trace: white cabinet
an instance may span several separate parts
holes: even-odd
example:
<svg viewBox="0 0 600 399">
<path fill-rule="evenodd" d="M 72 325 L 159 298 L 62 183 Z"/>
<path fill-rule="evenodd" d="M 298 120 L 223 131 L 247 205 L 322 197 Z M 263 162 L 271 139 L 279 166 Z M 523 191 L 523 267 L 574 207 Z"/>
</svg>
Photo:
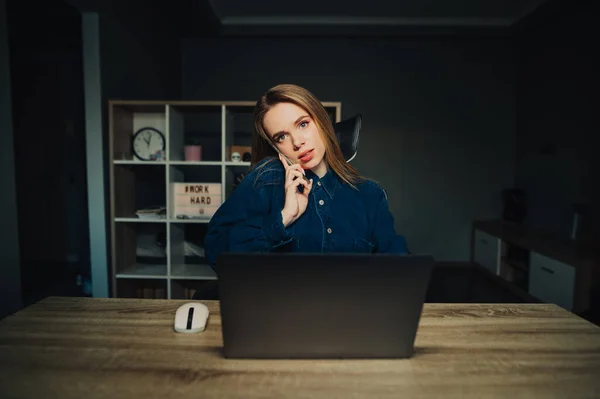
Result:
<svg viewBox="0 0 600 399">
<path fill-rule="evenodd" d="M 527 302 L 536 299 L 542 302 L 555 304 L 571 312 L 581 315 L 594 310 L 592 303 L 596 301 L 594 289 L 600 284 L 600 254 L 597 247 L 585 242 L 575 242 L 567 237 L 560 236 L 541 230 L 498 220 L 474 221 L 471 244 L 471 262 L 493 273 L 499 282 Z"/>
<path fill-rule="evenodd" d="M 569 265 L 547 257 L 535 252 L 531 252 L 529 278 L 529 293 L 535 297 L 545 302 L 556 304 L 570 311 L 573 309 L 573 303 L 575 284 L 576 269 Z"/>
<path fill-rule="evenodd" d="M 500 255 L 500 239 L 484 232 L 479 230 L 475 230 L 474 245 L 474 259 L 476 263 L 482 266 L 494 274 L 497 275 Z"/>
</svg>

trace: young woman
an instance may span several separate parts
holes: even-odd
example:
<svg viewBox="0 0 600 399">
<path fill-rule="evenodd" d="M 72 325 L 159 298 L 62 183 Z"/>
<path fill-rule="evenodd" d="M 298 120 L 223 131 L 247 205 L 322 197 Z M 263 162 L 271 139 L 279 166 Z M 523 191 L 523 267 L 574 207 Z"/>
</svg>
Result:
<svg viewBox="0 0 600 399">
<path fill-rule="evenodd" d="M 356 169 L 346 162 L 338 144 L 332 123 L 321 103 L 314 95 L 302 87 L 286 84 L 271 88 L 258 100 L 254 113 L 255 128 L 252 147 L 252 169 L 210 220 L 205 241 L 205 251 L 209 264 L 216 270 L 216 257 L 222 252 L 263 252 L 276 251 L 299 252 L 315 252 L 408 253 L 404 238 L 396 234 L 385 191 L 375 183 L 360 176 Z"/>
</svg>

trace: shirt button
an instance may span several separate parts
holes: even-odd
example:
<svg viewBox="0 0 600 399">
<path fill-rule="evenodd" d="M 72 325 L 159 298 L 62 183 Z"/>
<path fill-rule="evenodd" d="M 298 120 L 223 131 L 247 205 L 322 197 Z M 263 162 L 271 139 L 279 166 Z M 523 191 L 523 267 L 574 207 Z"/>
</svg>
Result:
<svg viewBox="0 0 600 399">
<path fill-rule="evenodd" d="M 320 199 L 322 200 L 319 200 L 319 205 L 324 205 L 325 201 L 324 203 L 324 200 Z"/>
<path fill-rule="evenodd" d="M 319 186 L 321 186 L 321 182 L 320 181 L 316 184 Z"/>
<path fill-rule="evenodd" d="M 327 231 L 330 235 L 332 233 L 332 229 L 331 228 L 327 228 Z"/>
</svg>

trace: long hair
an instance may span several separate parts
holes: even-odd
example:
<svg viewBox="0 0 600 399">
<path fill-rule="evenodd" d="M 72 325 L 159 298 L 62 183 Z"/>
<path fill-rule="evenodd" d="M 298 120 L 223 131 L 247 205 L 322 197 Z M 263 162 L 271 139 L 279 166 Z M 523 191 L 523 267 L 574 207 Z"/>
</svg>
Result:
<svg viewBox="0 0 600 399">
<path fill-rule="evenodd" d="M 315 122 L 325 146 L 325 159 L 329 167 L 345 182 L 356 189 L 356 184 L 364 179 L 353 166 L 346 162 L 334 132 L 333 124 L 322 104 L 311 92 L 299 86 L 291 84 L 282 84 L 269 89 L 257 102 L 254 111 L 254 130 L 252 144 L 252 157 L 251 164 L 255 165 L 268 156 L 278 157 L 277 152 L 273 149 L 270 138 L 264 127 L 263 121 L 266 113 L 279 103 L 292 103 L 306 111 Z"/>
</svg>

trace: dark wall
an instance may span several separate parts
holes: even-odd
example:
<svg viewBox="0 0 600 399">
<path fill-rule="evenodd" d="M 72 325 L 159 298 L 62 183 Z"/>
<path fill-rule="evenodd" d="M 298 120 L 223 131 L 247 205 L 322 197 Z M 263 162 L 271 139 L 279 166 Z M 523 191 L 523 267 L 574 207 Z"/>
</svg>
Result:
<svg viewBox="0 0 600 399">
<path fill-rule="evenodd" d="M 588 234 L 600 235 L 600 160 L 597 147 L 592 144 L 600 129 L 598 114 L 598 95 L 600 91 L 599 62 L 599 47 L 595 39 L 600 31 L 598 23 L 599 13 L 590 1 L 553 1 L 525 26 L 516 38 L 519 57 L 518 70 L 518 124 L 516 185 L 525 191 L 529 203 L 527 221 L 529 225 L 566 235 L 570 234 L 573 220 L 573 204 L 586 203 L 591 213 L 587 226 Z"/>
<path fill-rule="evenodd" d="M 380 182 L 388 191 L 391 211 L 395 217 L 397 231 L 406 236 L 412 252 L 431 252 L 438 260 L 463 261 L 468 259 L 470 228 L 473 219 L 499 217 L 501 212 L 501 189 L 513 185 L 515 153 L 515 70 L 511 42 L 503 39 L 360 39 L 229 38 L 225 39 L 187 39 L 182 44 L 182 94 L 185 99 L 221 100 L 255 100 L 270 87 L 283 82 L 300 84 L 312 91 L 321 101 L 341 101 L 343 117 L 349 117 L 361 112 L 364 120 L 358 156 L 353 162 L 363 174 Z"/>
<path fill-rule="evenodd" d="M 73 269 L 82 265 L 77 263 L 89 257 L 85 165 L 85 138 L 83 106 L 83 84 L 81 38 L 81 20 L 78 10 L 61 0 L 31 0 L 27 2 L 12 0 L 7 2 L 12 86 L 12 103 L 14 126 L 14 151 L 16 167 L 21 272 L 24 296 L 49 287 L 68 272 L 76 273 L 82 270 L 67 270 L 67 261 L 73 261 Z"/>
<path fill-rule="evenodd" d="M 168 98 L 179 99 L 181 86 L 180 43 L 174 23 L 165 18 L 161 10 L 152 6 L 152 2 L 142 1 L 129 1 L 127 2 L 102 2 L 98 5 L 100 20 L 102 79 L 103 96 L 107 99 L 133 99 L 138 100 L 149 99 L 156 100 Z M 162 7 L 167 7 L 163 2 Z"/>
<path fill-rule="evenodd" d="M 11 84 L 10 79 L 10 56 L 8 38 L 8 29 L 6 15 L 6 0 L 0 0 L 0 61 L 0 102 L 0 182 L 2 189 L 0 196 L 0 207 L 3 211 L 3 215 L 0 219 L 0 230 L 2 234 L 2 240 L 0 240 L 0 319 L 16 311 L 22 307 L 19 256 L 18 224 L 15 170 L 14 139 L 12 117 Z"/>
</svg>

